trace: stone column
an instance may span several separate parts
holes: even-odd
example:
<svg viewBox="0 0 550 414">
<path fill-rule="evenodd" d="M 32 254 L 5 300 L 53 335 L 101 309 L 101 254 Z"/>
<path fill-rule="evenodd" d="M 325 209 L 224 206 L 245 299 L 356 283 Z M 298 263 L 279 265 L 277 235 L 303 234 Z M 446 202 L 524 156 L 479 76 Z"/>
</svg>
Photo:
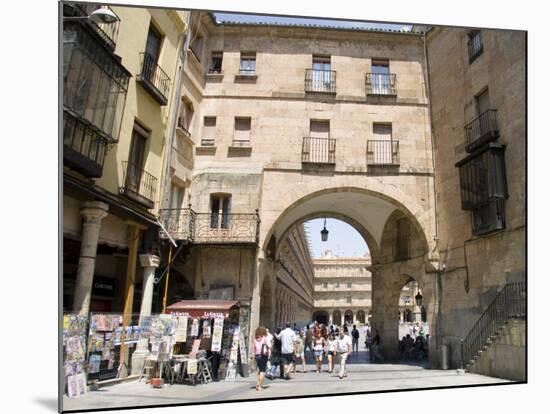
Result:
<svg viewBox="0 0 550 414">
<path fill-rule="evenodd" d="M 150 316 L 151 314 L 153 295 L 155 269 L 159 267 L 160 261 L 160 257 L 150 254 L 141 254 L 139 257 L 140 263 L 143 268 L 143 273 L 142 292 L 140 314 L 140 324 L 143 316 Z"/>
<path fill-rule="evenodd" d="M 101 221 L 107 214 L 109 206 L 105 203 L 97 201 L 85 202 L 80 211 L 82 218 L 82 224 L 81 247 L 76 280 L 76 285 L 74 294 L 73 311 L 82 316 L 88 316 L 90 304 L 96 257 L 98 240 L 101 226 Z"/>
<path fill-rule="evenodd" d="M 143 273 L 142 292 L 140 314 L 139 323 L 141 325 L 142 317 L 151 315 L 152 304 L 154 283 L 155 269 L 160 265 L 160 257 L 150 254 L 141 254 L 139 257 L 140 263 L 143 268 Z M 149 354 L 148 345 L 148 338 L 140 338 L 135 351 L 132 355 L 131 375 L 139 375 L 143 368 L 146 356 Z"/>
<path fill-rule="evenodd" d="M 343 327 L 345 323 L 345 310 L 341 310 L 340 313 L 341 311 L 341 321 L 340 326 Z"/>
</svg>

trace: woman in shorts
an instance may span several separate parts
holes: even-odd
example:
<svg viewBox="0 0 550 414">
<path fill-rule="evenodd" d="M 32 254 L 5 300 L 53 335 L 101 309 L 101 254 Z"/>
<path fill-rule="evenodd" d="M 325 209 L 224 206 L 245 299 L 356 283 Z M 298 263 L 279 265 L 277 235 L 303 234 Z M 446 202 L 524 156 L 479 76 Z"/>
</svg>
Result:
<svg viewBox="0 0 550 414">
<path fill-rule="evenodd" d="M 324 339 L 321 335 L 319 331 L 314 339 L 313 346 L 314 353 L 317 371 L 319 373 L 321 372 L 323 356 L 325 344 L 325 340 Z"/>
<path fill-rule="evenodd" d="M 332 373 L 334 369 L 334 360 L 336 353 L 336 341 L 334 336 L 335 335 L 331 333 L 328 338 L 326 345 L 326 351 L 328 362 L 329 373 Z"/>
<path fill-rule="evenodd" d="M 263 384 L 266 371 L 267 367 L 267 363 L 270 351 L 269 343 L 266 335 L 267 333 L 264 327 L 261 326 L 256 329 L 253 349 L 256 363 L 257 367 L 257 379 L 256 390 L 259 391 L 263 388 Z"/>
<path fill-rule="evenodd" d="M 301 360 L 303 369 L 302 372 L 304 373 L 306 372 L 305 361 L 305 354 L 304 335 L 303 331 L 299 331 L 298 336 L 294 343 L 295 347 L 295 352 L 294 354 L 296 362 L 300 360 Z M 295 363 L 293 366 L 293 371 L 291 372 L 295 372 Z"/>
</svg>

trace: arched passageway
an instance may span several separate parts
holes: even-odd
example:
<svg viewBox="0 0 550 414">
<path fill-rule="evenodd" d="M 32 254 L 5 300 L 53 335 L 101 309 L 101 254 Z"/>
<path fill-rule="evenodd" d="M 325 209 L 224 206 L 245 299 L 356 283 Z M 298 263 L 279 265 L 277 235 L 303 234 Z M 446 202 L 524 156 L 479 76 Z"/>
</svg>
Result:
<svg viewBox="0 0 550 414">
<path fill-rule="evenodd" d="M 327 325 L 329 321 L 329 316 L 328 312 L 324 311 L 315 311 L 312 316 L 312 320 L 315 321 L 316 321 L 321 324 Z"/>
<path fill-rule="evenodd" d="M 335 217 L 353 226 L 364 238 L 371 254 L 372 265 L 367 267 L 372 277 L 371 287 L 372 299 L 371 305 L 367 306 L 370 312 L 370 317 L 355 315 L 351 308 L 346 310 L 343 315 L 337 310 L 332 310 L 332 323 L 340 325 L 344 321 L 350 323 L 363 319 L 368 322 L 374 332 L 378 331 L 381 338 L 381 349 L 386 359 L 397 359 L 398 330 L 400 309 L 399 302 L 399 295 L 402 288 L 412 277 L 417 280 L 424 294 L 426 311 L 426 318 L 429 323 L 434 315 L 434 273 L 427 273 L 428 264 L 433 262 L 434 253 L 429 253 L 432 240 L 426 237 L 426 231 L 433 232 L 430 213 L 423 209 L 414 197 L 410 197 L 405 193 L 386 194 L 362 188 L 350 187 L 310 189 L 300 186 L 288 191 L 270 205 L 264 227 L 263 216 L 260 240 L 263 257 L 269 260 L 267 252 L 273 249 L 273 235 L 277 241 L 290 231 L 292 227 L 312 218 Z M 326 314 L 327 322 L 331 316 Z M 404 201 L 410 204 L 405 207 Z"/>
<path fill-rule="evenodd" d="M 365 312 L 363 310 L 359 310 L 357 313 L 357 321 L 362 324 L 364 324 L 366 322 L 365 319 Z"/>
</svg>

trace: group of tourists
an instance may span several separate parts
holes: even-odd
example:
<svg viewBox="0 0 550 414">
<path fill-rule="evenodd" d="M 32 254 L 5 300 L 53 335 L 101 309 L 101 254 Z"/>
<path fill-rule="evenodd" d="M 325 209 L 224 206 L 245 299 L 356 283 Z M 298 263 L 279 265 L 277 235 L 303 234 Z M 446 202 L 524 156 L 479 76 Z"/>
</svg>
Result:
<svg viewBox="0 0 550 414">
<path fill-rule="evenodd" d="M 328 373 L 334 373 L 336 361 L 339 365 L 338 377 L 342 379 L 347 377 L 346 362 L 350 354 L 358 352 L 359 332 L 354 324 L 351 332 L 345 324 L 341 329 L 333 325 L 327 326 L 316 323 L 306 326 L 303 330 L 293 329 L 287 323 L 284 330 L 278 329 L 272 334 L 267 328 L 261 326 L 256 329 L 253 350 L 257 368 L 257 377 L 256 391 L 262 391 L 265 378 L 274 379 L 279 368 L 279 378 L 287 380 L 291 380 L 291 374 L 301 371 L 296 370 L 296 365 L 301 363 L 302 373 L 306 373 L 306 351 L 311 352 L 314 359 L 317 373 L 322 373 L 323 360 L 326 355 L 328 363 Z"/>
<path fill-rule="evenodd" d="M 404 359 L 415 360 L 426 358 L 428 355 L 428 348 L 429 334 L 425 333 L 424 325 L 418 327 L 418 324 L 414 324 L 410 329 L 409 333 L 402 337 L 398 346 L 400 358 Z"/>
</svg>

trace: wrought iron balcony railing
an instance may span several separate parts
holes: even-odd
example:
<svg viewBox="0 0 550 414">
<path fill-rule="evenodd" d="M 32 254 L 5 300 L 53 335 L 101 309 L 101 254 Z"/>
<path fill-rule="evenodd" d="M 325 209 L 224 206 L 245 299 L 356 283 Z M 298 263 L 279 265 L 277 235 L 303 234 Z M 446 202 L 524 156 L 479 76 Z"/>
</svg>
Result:
<svg viewBox="0 0 550 414">
<path fill-rule="evenodd" d="M 215 146 L 215 139 L 211 138 L 202 138 L 201 141 L 201 146 L 206 147 L 211 147 Z"/>
<path fill-rule="evenodd" d="M 389 74 L 375 73 L 366 73 L 366 90 L 367 94 L 372 95 L 396 95 L 395 80 L 396 82 L 396 75 L 388 73 Z"/>
<path fill-rule="evenodd" d="M 255 76 L 256 74 L 256 69 L 248 68 L 240 68 L 239 71 L 239 75 L 242 76 Z"/>
<path fill-rule="evenodd" d="M 465 133 L 465 148 L 467 152 L 472 152 L 472 151 L 488 142 L 495 140 L 499 137 L 499 132 L 497 124 L 496 110 L 490 109 L 480 115 L 464 127 Z"/>
<path fill-rule="evenodd" d="M 137 75 L 137 80 L 151 95 L 161 106 L 167 105 L 170 85 L 170 79 L 168 76 L 157 63 L 155 58 L 146 52 L 140 53 L 141 61 L 141 73 Z"/>
<path fill-rule="evenodd" d="M 302 147 L 302 163 L 325 164 L 336 164 L 335 154 L 336 144 L 336 139 L 326 138 L 304 137 Z"/>
<path fill-rule="evenodd" d="M 182 208 L 178 209 L 161 209 L 159 212 L 159 221 L 161 222 L 172 238 L 176 240 L 191 241 L 193 238 L 194 229 L 193 212 L 190 208 Z M 161 238 L 167 238 L 165 233 L 161 232 L 160 235 Z"/>
<path fill-rule="evenodd" d="M 248 148 L 251 146 L 250 141 L 251 140 L 233 140 L 232 142 L 232 146 L 235 147 L 239 147 Z"/>
<path fill-rule="evenodd" d="M 198 213 L 189 208 L 183 208 L 181 209 L 163 209 L 159 211 L 159 220 L 174 239 L 197 244 L 219 244 L 250 243 L 257 244 L 259 239 L 259 225 L 260 221 L 258 213 Z M 161 233 L 161 238 L 166 238 L 165 234 Z"/>
<path fill-rule="evenodd" d="M 393 140 L 367 140 L 367 165 L 399 165 L 399 141 Z"/>
<path fill-rule="evenodd" d="M 71 114 L 67 111 L 63 112 L 63 153 L 64 165 L 79 172 L 87 178 L 96 178 L 101 177 L 108 141 L 98 130 L 89 123 L 78 117 Z"/>
<path fill-rule="evenodd" d="M 498 334 L 500 329 L 511 319 L 525 319 L 527 310 L 526 307 L 526 284 L 523 282 L 506 284 L 483 313 L 466 336 L 461 342 L 461 364 L 463 368 L 472 365 L 479 356 L 490 344 L 495 339 Z"/>
<path fill-rule="evenodd" d="M 305 80 L 305 92 L 315 92 L 336 93 L 336 71 L 328 70 L 306 69 Z"/>
<path fill-rule="evenodd" d="M 120 193 L 136 201 L 150 209 L 154 208 L 154 199 L 156 192 L 157 178 L 152 175 L 133 163 L 126 161 L 122 161 L 123 171 L 123 184 L 119 189 Z"/>
</svg>

